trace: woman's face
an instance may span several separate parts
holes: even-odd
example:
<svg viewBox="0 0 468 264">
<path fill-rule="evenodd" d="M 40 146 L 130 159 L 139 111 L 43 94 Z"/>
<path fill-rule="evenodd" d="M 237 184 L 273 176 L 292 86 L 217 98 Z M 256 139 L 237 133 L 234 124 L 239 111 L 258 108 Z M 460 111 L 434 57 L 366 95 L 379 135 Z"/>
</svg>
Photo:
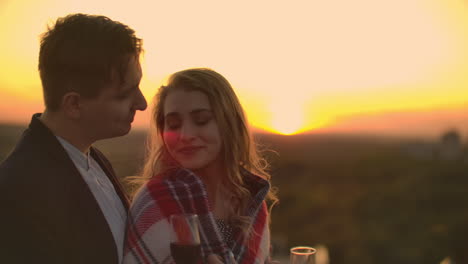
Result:
<svg viewBox="0 0 468 264">
<path fill-rule="evenodd" d="M 164 126 L 163 137 L 165 145 L 170 155 L 183 167 L 192 170 L 196 170 L 205 169 L 211 166 L 215 166 L 220 165 L 220 156 L 222 145 L 221 138 L 218 126 L 208 98 L 205 94 L 199 91 L 187 91 L 180 89 L 168 93 L 163 106 L 164 120 Z"/>
</svg>

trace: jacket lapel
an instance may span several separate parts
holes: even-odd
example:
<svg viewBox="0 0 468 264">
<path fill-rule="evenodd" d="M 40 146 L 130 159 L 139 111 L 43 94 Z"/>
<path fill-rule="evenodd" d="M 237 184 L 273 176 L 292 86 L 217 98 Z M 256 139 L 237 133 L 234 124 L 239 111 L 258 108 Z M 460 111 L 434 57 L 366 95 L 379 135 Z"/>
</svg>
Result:
<svg viewBox="0 0 468 264">
<path fill-rule="evenodd" d="M 110 163 L 109 162 L 100 151 L 92 147 L 91 150 L 91 155 L 98 163 L 105 173 L 106 175 L 112 183 L 116 192 L 119 196 L 126 210 L 128 211 L 129 207 L 130 204 L 129 199 L 124 190 L 123 187 L 120 182 L 117 178 L 113 169 Z"/>
</svg>

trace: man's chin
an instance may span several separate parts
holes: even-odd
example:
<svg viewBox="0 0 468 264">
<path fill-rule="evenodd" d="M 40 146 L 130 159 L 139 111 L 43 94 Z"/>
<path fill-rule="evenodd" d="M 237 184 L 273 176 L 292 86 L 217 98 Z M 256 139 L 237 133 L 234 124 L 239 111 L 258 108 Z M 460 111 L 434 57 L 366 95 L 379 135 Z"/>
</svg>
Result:
<svg viewBox="0 0 468 264">
<path fill-rule="evenodd" d="M 117 129 L 113 131 L 110 133 L 108 133 L 100 138 L 101 140 L 103 139 L 107 139 L 124 136 L 128 134 L 129 133 L 131 129 L 131 125 L 128 125 L 128 127 L 121 127 L 121 128 L 117 130 Z"/>
<path fill-rule="evenodd" d="M 131 125 L 129 125 L 128 128 L 122 130 L 121 133 L 120 133 L 115 137 L 123 136 L 127 135 L 131 130 Z"/>
<path fill-rule="evenodd" d="M 124 130 L 124 134 L 122 135 L 124 135 L 128 134 L 131 130 L 132 129 L 132 125 L 130 122 L 128 125 Z"/>
</svg>

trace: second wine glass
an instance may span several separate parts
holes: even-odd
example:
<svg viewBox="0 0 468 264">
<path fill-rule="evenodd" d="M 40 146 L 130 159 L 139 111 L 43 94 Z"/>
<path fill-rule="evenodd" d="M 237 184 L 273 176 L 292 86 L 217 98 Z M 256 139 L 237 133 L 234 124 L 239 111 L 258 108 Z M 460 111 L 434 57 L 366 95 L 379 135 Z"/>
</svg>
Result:
<svg viewBox="0 0 468 264">
<path fill-rule="evenodd" d="M 316 264 L 315 259 L 316 249 L 311 247 L 303 246 L 297 246 L 299 247 L 294 247 L 290 249 L 290 264 Z"/>
</svg>

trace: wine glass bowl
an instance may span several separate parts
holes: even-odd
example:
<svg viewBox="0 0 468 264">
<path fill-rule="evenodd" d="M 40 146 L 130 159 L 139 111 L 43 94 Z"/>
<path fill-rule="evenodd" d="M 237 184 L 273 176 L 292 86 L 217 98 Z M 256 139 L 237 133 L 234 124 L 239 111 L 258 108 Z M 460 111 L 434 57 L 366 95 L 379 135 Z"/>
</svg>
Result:
<svg viewBox="0 0 468 264">
<path fill-rule="evenodd" d="M 176 264 L 196 264 L 201 262 L 201 251 L 199 229 L 199 222 L 197 214 L 182 214 L 178 215 L 170 215 L 170 223 L 172 230 L 170 249 L 171 249 L 171 254 Z"/>
<path fill-rule="evenodd" d="M 317 252 L 315 248 L 304 246 L 298 246 L 290 249 L 290 264 L 315 264 L 315 258 L 316 252 Z"/>
</svg>

